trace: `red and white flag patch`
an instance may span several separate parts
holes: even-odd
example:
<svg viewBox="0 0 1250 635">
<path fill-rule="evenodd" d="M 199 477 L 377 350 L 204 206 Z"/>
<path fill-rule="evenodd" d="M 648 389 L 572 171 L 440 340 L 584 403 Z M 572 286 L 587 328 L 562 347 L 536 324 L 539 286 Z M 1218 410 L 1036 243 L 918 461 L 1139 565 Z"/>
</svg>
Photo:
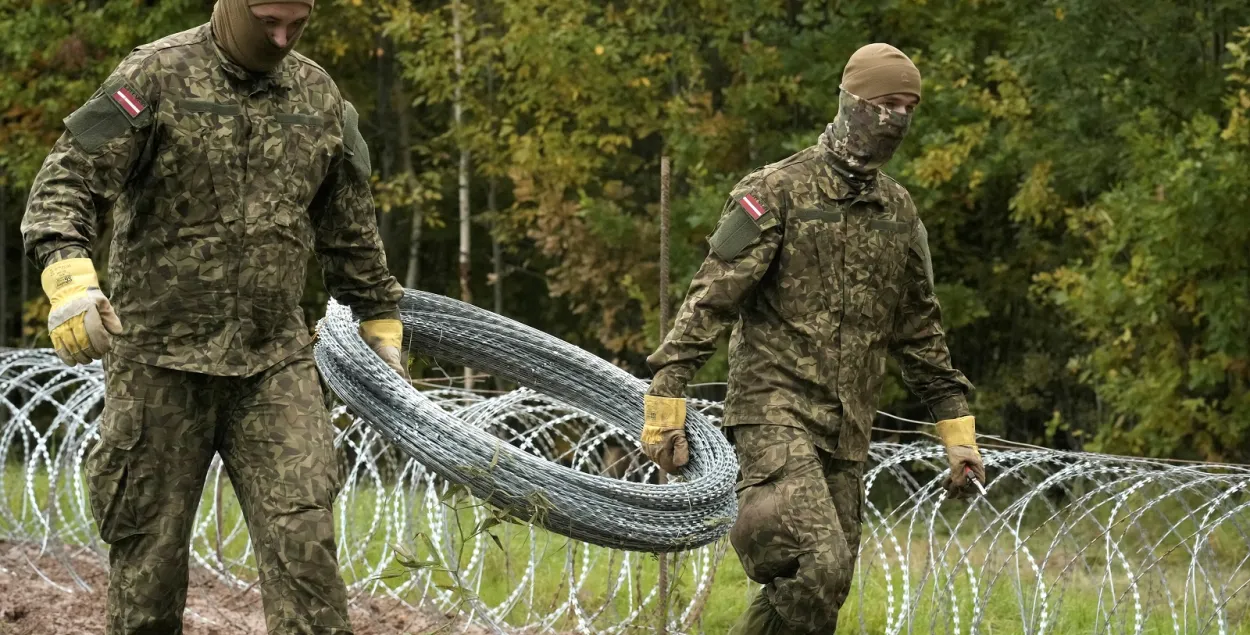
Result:
<svg viewBox="0 0 1250 635">
<path fill-rule="evenodd" d="M 121 107 L 124 112 L 132 118 L 136 117 L 147 107 L 129 90 L 124 86 L 113 92 L 111 96 L 114 101 Z"/>
<path fill-rule="evenodd" d="M 738 199 L 739 203 L 753 220 L 758 220 L 768 212 L 752 195 L 748 194 Z"/>
</svg>

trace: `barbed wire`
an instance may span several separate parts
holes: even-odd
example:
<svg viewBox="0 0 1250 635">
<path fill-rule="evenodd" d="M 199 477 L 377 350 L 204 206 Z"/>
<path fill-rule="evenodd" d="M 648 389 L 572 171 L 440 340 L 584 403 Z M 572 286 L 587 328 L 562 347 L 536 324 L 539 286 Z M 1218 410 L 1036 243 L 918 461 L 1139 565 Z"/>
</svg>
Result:
<svg viewBox="0 0 1250 635">
<path fill-rule="evenodd" d="M 855 585 L 843 619 L 860 633 L 1231 633 L 1246 628 L 1250 552 L 1250 470 L 1242 466 L 1171 465 L 1157 461 L 1029 448 L 983 450 L 990 477 L 985 496 L 964 503 L 948 501 L 941 485 L 945 464 L 943 449 L 933 443 L 873 443 L 865 481 L 864 531 Z M 655 614 L 654 560 L 648 554 L 604 548 L 554 535 L 530 524 L 501 523 L 488 529 L 493 510 L 404 453 L 341 406 L 333 411 L 346 481 L 335 506 L 340 564 L 352 594 L 388 597 L 414 611 L 456 612 L 497 631 L 631 633 Z M 31 567 L 66 593 L 88 584 L 76 570 L 84 560 L 107 563 L 87 503 L 83 458 L 95 439 L 104 391 L 99 364 L 66 368 L 49 350 L 0 351 L 0 538 L 38 544 L 54 564 Z M 537 457 L 586 474 L 643 484 L 657 481 L 654 466 L 638 453 L 633 436 L 588 413 L 528 389 L 489 395 L 442 387 L 421 394 L 457 420 Z M 219 461 L 213 461 L 193 533 L 191 552 L 195 565 L 242 591 L 257 581 L 246 530 Z M 737 566 L 723 539 L 673 557 L 673 576 L 682 586 L 669 611 L 672 633 L 720 632 L 705 625 L 707 613 L 748 591 L 750 584 L 723 572 Z M 711 424 L 720 418 L 719 402 L 690 400 Z M 408 558 L 440 562 L 438 567 L 401 567 Z"/>
<path fill-rule="evenodd" d="M 514 517 L 576 539 L 603 546 L 649 552 L 679 551 L 702 546 L 726 535 L 738 512 L 733 486 L 739 468 L 733 451 L 719 431 L 697 409 L 687 412 L 686 427 L 692 458 L 673 483 L 663 484 L 638 483 L 595 475 L 552 463 L 465 422 L 463 416 L 449 413 L 391 372 L 361 338 L 350 309 L 331 300 L 320 326 L 315 356 L 321 373 L 336 394 L 393 444 L 448 481 L 466 486 L 477 496 Z M 477 368 L 550 395 L 573 408 L 579 417 L 594 416 L 610 429 L 635 437 L 642 431 L 644 382 L 603 360 L 557 338 L 485 310 L 435 294 L 406 289 L 399 306 L 408 346 L 435 358 Z M 489 401 L 488 416 L 498 414 L 498 403 Z"/>
</svg>

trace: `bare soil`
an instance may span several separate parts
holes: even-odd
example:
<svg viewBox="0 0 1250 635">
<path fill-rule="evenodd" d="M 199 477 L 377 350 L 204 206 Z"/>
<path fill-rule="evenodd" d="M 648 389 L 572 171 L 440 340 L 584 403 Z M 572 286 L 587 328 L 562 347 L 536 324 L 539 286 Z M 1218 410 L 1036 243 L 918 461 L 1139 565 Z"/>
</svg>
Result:
<svg viewBox="0 0 1250 635">
<path fill-rule="evenodd" d="M 38 545 L 0 541 L 0 635 L 99 635 L 105 633 L 105 611 L 108 578 L 106 567 L 96 555 L 87 552 L 67 553 L 62 557 L 92 590 L 85 590 L 78 585 L 68 567 L 49 554 L 40 555 Z M 260 593 L 255 589 L 236 589 L 223 584 L 206 571 L 193 568 L 184 619 L 185 635 L 263 635 L 265 630 Z M 348 612 L 356 635 L 422 635 L 435 633 L 485 635 L 486 630 L 454 621 L 433 611 L 420 613 L 388 598 L 354 597 Z"/>
</svg>

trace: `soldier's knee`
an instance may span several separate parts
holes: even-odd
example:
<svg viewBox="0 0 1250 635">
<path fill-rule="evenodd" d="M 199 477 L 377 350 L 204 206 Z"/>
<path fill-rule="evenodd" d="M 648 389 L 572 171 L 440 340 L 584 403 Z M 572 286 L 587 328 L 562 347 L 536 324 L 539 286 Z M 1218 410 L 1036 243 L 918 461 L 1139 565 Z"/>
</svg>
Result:
<svg viewBox="0 0 1250 635">
<path fill-rule="evenodd" d="M 793 577 L 798 570 L 800 551 L 798 540 L 793 531 L 786 523 L 782 507 L 781 491 L 775 482 L 751 486 L 743 490 L 739 496 L 739 516 L 730 532 L 730 541 L 738 556 L 748 577 L 759 583 L 767 583 L 776 578 Z"/>
</svg>

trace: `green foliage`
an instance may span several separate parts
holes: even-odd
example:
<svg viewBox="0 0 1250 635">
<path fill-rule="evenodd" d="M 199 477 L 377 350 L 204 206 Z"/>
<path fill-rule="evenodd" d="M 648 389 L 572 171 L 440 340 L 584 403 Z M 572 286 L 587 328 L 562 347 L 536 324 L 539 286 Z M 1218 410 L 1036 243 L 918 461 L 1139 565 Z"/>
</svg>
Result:
<svg viewBox="0 0 1250 635">
<path fill-rule="evenodd" d="M 927 226 L 954 362 L 979 386 L 974 407 L 984 430 L 1049 445 L 1249 461 L 1250 277 L 1245 263 L 1250 146 L 1250 5 L 1232 0 L 1127 1 L 905 0 L 885 4 L 719 0 L 606 3 L 583 0 L 336 0 L 319 4 L 300 49 L 326 66 L 362 114 L 362 128 L 376 158 L 375 192 L 392 269 L 404 280 L 412 237 L 420 234 L 419 287 L 458 297 L 456 157 L 465 149 L 471 158 L 475 245 L 502 242 L 504 312 L 645 375 L 644 357 L 659 342 L 659 304 L 676 308 L 700 263 L 729 188 L 749 171 L 811 144 L 834 113 L 845 59 L 861 44 L 887 40 L 908 52 L 922 69 L 925 94 L 907 143 L 886 170 L 909 187 Z M 0 226 L 8 234 L 4 273 L 13 327 L 38 325 L 37 270 L 28 275 L 29 297 L 19 298 L 17 206 L 68 113 L 84 101 L 130 47 L 205 21 L 212 3 L 182 0 L 136 3 L 129 0 L 0 0 L 0 182 L 10 202 Z M 666 153 L 673 161 L 670 296 L 659 298 L 659 161 Z M 490 248 L 473 249 L 473 298 L 491 298 Z M 928 416 L 897 382 L 888 385 L 881 406 L 909 417 Z M 724 350 L 699 373 L 698 381 L 724 380 Z M 306 306 L 314 318 L 326 295 L 312 277 Z M 456 72 L 454 6 L 458 7 L 464 72 Z M 456 102 L 465 113 L 459 126 L 452 122 Z"/>
<path fill-rule="evenodd" d="M 1243 29 L 1238 40 L 1230 44 L 1229 93 L 1220 117 L 1199 111 L 1174 130 L 1161 124 L 1165 116 L 1153 108 L 1141 111 L 1136 122 L 1119 130 L 1128 166 L 1123 180 L 1087 206 L 1069 211 L 1065 222 L 1089 241 L 1085 259 L 1038 276 L 1038 290 L 1066 311 L 1077 333 L 1092 345 L 1088 353 L 1072 361 L 1117 415 L 1113 423 L 1099 431 L 1096 447 L 1128 449 L 1134 453 L 1188 456 L 1216 460 L 1246 460 L 1245 441 L 1250 430 L 1250 369 L 1250 266 L 1244 257 L 1250 238 L 1250 219 L 1245 217 L 1246 194 L 1250 189 L 1250 147 L 1243 128 L 1250 101 L 1245 99 L 1249 29 Z"/>
</svg>

